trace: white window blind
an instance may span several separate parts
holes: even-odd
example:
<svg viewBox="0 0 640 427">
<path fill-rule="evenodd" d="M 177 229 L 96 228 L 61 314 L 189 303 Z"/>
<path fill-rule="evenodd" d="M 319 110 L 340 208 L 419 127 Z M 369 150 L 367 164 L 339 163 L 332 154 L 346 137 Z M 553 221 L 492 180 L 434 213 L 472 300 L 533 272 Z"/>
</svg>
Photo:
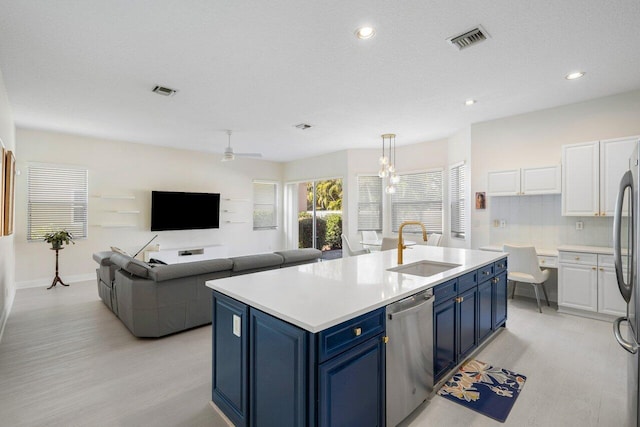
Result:
<svg viewBox="0 0 640 427">
<path fill-rule="evenodd" d="M 358 176 L 358 231 L 368 230 L 382 231 L 382 179 L 376 175 L 368 176 Z"/>
<path fill-rule="evenodd" d="M 277 187 L 276 183 L 260 182 L 253 181 L 253 230 L 276 229 L 277 227 Z"/>
<path fill-rule="evenodd" d="M 88 198 L 88 171 L 84 169 L 76 169 L 52 166 L 37 166 L 33 165 L 28 167 L 28 240 L 42 240 L 45 234 L 52 231 L 67 230 L 76 238 L 87 238 Z"/>
<path fill-rule="evenodd" d="M 466 232 L 465 228 L 466 226 L 466 206 L 467 202 L 465 199 L 466 190 L 465 186 L 466 178 L 465 180 L 466 170 L 465 164 L 458 164 L 460 165 L 455 165 L 450 168 L 450 180 L 451 224 L 451 236 L 464 239 Z"/>
<path fill-rule="evenodd" d="M 407 221 L 418 221 L 424 224 L 428 233 L 442 233 L 443 227 L 443 173 L 441 169 L 423 172 L 399 175 L 400 181 L 396 188 L 396 192 L 391 196 L 392 210 L 392 232 L 398 232 L 401 223 Z M 417 226 L 406 226 L 402 231 L 411 232 L 421 232 L 421 228 Z"/>
</svg>

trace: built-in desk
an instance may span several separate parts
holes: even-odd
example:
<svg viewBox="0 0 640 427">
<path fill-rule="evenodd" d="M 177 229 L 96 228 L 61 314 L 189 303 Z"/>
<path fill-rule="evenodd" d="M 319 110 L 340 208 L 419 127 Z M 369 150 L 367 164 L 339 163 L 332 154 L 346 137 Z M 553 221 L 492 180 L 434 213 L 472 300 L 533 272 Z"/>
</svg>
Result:
<svg viewBox="0 0 640 427">
<path fill-rule="evenodd" d="M 540 248 L 536 247 L 536 252 L 538 256 L 538 262 L 541 267 L 552 268 L 558 268 L 558 259 L 559 253 L 558 249 L 544 248 Z M 503 245 L 489 245 L 478 248 L 481 250 L 499 252 L 503 252 Z"/>
</svg>

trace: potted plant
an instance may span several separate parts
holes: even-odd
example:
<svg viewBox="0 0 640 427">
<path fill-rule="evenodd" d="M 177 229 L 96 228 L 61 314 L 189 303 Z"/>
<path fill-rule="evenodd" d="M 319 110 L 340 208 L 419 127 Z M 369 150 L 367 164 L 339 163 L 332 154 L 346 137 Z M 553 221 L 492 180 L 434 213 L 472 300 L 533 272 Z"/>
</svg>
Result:
<svg viewBox="0 0 640 427">
<path fill-rule="evenodd" d="M 73 235 L 69 231 L 65 230 L 61 230 L 59 231 L 46 233 L 44 237 L 44 241 L 52 244 L 52 249 L 62 249 L 63 243 L 67 244 L 76 244 L 73 241 Z"/>
</svg>

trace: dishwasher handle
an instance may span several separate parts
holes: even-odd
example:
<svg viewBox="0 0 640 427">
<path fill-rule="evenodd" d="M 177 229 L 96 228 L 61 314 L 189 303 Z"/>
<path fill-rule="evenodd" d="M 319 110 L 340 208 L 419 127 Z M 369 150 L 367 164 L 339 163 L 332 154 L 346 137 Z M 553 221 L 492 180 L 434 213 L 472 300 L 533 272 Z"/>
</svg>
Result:
<svg viewBox="0 0 640 427">
<path fill-rule="evenodd" d="M 432 305 L 434 298 L 434 296 L 425 297 L 424 301 L 418 304 L 404 310 L 394 313 L 388 314 L 389 320 L 398 319 L 404 317 L 421 310 L 425 305 Z"/>
</svg>

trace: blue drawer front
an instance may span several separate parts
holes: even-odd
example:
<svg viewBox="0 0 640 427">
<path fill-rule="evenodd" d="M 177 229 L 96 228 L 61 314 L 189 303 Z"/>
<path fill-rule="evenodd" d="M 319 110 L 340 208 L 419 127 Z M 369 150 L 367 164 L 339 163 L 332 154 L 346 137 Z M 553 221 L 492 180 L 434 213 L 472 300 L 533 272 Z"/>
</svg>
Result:
<svg viewBox="0 0 640 427">
<path fill-rule="evenodd" d="M 481 283 L 494 276 L 494 264 L 492 263 L 477 270 L 478 274 L 478 282 Z"/>
<path fill-rule="evenodd" d="M 317 334 L 318 340 L 318 354 L 319 364 L 359 344 L 376 335 L 385 331 L 385 307 L 344 322 L 321 332 Z"/>
<path fill-rule="evenodd" d="M 458 294 L 463 293 L 477 285 L 478 281 L 478 271 L 473 271 L 475 272 L 468 273 L 458 278 Z"/>
<path fill-rule="evenodd" d="M 454 279 L 447 282 L 438 285 L 434 287 L 434 304 L 438 304 L 447 301 L 456 296 L 458 292 L 457 285 L 457 279 Z"/>
<path fill-rule="evenodd" d="M 497 275 L 507 270 L 507 259 L 506 257 L 494 263 L 494 273 Z"/>
</svg>

